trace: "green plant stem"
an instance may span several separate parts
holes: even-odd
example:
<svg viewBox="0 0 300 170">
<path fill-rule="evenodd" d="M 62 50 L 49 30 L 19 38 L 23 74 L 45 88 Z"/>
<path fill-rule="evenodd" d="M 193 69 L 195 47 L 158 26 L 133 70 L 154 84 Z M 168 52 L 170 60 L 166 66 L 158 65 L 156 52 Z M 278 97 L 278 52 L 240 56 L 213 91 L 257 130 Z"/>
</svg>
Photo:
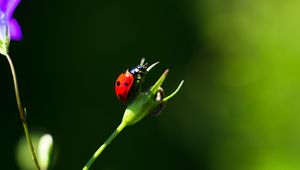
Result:
<svg viewBox="0 0 300 170">
<path fill-rule="evenodd" d="M 125 126 L 126 128 L 126 123 L 122 122 L 117 128 L 111 135 L 98 149 L 93 155 L 87 163 L 82 170 L 89 170 L 92 165 L 97 158 L 102 152 L 111 142 L 124 128 Z"/>
<path fill-rule="evenodd" d="M 7 54 L 4 55 L 8 61 L 11 71 L 13 79 L 14 86 L 16 98 L 18 108 L 20 116 L 24 130 L 27 142 L 31 153 L 32 159 L 37 169 L 40 170 L 40 167 L 34 149 L 31 139 L 26 119 L 25 111 L 23 107 L 21 102 L 20 95 L 18 87 L 17 78 L 14 66 L 12 61 L 9 55 Z"/>
</svg>

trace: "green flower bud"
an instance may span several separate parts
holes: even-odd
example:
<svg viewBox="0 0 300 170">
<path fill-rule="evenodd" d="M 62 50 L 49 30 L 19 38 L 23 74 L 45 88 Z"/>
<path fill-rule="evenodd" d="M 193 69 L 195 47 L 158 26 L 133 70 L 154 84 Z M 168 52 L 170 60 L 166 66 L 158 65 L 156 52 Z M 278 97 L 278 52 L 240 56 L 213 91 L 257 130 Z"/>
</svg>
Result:
<svg viewBox="0 0 300 170">
<path fill-rule="evenodd" d="M 122 123 L 126 124 L 127 125 L 132 125 L 138 122 L 142 119 L 147 115 L 155 112 L 157 111 L 161 112 L 158 109 L 163 106 L 167 100 L 171 98 L 178 92 L 182 85 L 184 81 L 181 81 L 181 82 L 177 89 L 169 96 L 165 98 L 158 99 L 158 95 L 160 98 L 162 94 L 162 90 L 161 86 L 169 71 L 168 68 L 162 75 L 159 79 L 151 88 L 144 92 L 142 92 L 135 96 L 135 97 L 127 107 L 124 114 L 122 121 Z"/>
</svg>

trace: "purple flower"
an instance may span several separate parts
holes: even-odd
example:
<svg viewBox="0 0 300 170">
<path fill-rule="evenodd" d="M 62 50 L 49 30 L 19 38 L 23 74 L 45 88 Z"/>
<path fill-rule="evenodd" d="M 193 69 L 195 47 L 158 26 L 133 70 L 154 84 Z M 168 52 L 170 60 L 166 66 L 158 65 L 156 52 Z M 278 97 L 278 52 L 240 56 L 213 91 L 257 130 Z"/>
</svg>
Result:
<svg viewBox="0 0 300 170">
<path fill-rule="evenodd" d="M 0 40 L 2 41 L 6 39 L 7 34 L 9 34 L 9 38 L 12 40 L 14 40 L 18 41 L 22 39 L 22 33 L 21 28 L 16 19 L 12 17 L 13 14 L 16 7 L 17 7 L 21 0 L 0 0 Z"/>
</svg>

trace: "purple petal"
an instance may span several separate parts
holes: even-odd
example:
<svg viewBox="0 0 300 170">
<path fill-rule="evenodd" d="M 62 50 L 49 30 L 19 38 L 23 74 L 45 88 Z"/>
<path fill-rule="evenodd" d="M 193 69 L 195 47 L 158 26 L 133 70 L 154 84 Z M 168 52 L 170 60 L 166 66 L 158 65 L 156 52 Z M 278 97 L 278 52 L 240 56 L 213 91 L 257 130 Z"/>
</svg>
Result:
<svg viewBox="0 0 300 170">
<path fill-rule="evenodd" d="M 13 18 L 9 20 L 9 29 L 10 39 L 13 40 L 18 41 L 22 39 L 23 37 L 21 28 L 16 19 Z"/>
<path fill-rule="evenodd" d="M 10 19 L 12 16 L 16 8 L 20 2 L 22 0 L 8 0 L 6 8 L 6 14 L 8 19 Z M 7 0 L 2 0 L 5 1 Z"/>
<path fill-rule="evenodd" d="M 5 13 L 7 8 L 7 5 L 9 0 L 0 0 L 0 9 L 3 10 L 1 11 Z"/>
</svg>

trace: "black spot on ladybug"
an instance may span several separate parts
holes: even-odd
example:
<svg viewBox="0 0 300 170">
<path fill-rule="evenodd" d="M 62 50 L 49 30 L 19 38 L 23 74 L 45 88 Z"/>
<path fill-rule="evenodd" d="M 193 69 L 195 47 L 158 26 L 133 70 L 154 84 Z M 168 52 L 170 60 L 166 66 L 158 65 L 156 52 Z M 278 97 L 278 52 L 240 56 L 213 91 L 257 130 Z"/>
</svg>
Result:
<svg viewBox="0 0 300 170">
<path fill-rule="evenodd" d="M 125 82 L 124 84 L 125 86 L 129 86 L 128 82 Z"/>
<path fill-rule="evenodd" d="M 120 82 L 118 80 L 116 84 L 118 85 L 116 86 L 120 86 Z"/>
<path fill-rule="evenodd" d="M 118 94 L 119 97 L 122 101 L 123 97 L 121 94 Z"/>
</svg>

